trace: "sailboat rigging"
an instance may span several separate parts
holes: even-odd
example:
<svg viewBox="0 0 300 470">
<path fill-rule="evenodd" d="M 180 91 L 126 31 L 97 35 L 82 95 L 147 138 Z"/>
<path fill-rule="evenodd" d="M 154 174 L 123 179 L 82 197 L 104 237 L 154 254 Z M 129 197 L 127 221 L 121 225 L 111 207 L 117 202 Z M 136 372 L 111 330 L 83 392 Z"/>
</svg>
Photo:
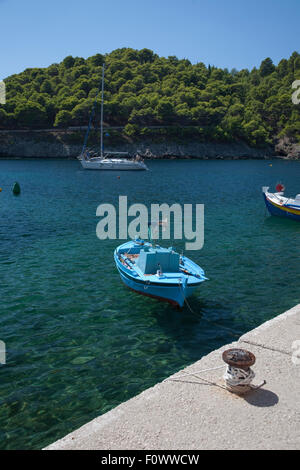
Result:
<svg viewBox="0 0 300 470">
<path fill-rule="evenodd" d="M 85 137 L 81 153 L 78 157 L 84 169 L 103 170 L 146 170 L 148 169 L 141 157 L 137 156 L 133 159 L 125 158 L 115 158 L 114 155 L 119 156 L 123 155 L 128 156 L 128 152 L 116 152 L 108 151 L 104 152 L 103 133 L 103 116 L 104 94 L 104 82 L 105 66 L 103 63 L 102 70 L 101 97 L 100 131 L 100 152 L 87 147 L 88 138 L 94 114 L 99 91 L 97 92 L 90 116 L 88 127 Z"/>
</svg>

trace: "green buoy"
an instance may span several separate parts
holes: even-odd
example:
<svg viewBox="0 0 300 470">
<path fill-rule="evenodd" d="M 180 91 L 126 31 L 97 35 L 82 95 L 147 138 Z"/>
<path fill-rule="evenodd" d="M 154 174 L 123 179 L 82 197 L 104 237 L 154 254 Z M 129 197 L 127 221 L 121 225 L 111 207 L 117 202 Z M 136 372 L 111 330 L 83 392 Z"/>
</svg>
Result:
<svg viewBox="0 0 300 470">
<path fill-rule="evenodd" d="M 15 182 L 13 186 L 13 189 L 12 190 L 14 195 L 19 195 L 21 191 L 21 190 L 20 186 L 18 182 Z"/>
</svg>

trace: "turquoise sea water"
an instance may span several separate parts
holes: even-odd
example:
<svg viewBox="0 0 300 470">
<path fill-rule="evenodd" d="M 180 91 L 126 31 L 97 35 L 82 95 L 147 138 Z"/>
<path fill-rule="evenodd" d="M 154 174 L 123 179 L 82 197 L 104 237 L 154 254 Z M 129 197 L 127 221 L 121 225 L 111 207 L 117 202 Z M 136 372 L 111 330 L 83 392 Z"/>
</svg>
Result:
<svg viewBox="0 0 300 470">
<path fill-rule="evenodd" d="M 291 197 L 300 192 L 300 161 L 149 161 L 149 172 L 119 172 L 96 172 L 82 171 L 78 161 L 40 160 L 1 160 L 0 165 L 0 251 L 0 340 L 5 341 L 7 349 L 7 365 L 0 365 L 0 449 L 41 448 L 161 380 L 204 355 L 298 303 L 300 282 L 299 253 L 300 223 L 267 216 L 261 192 L 262 185 L 274 186 L 279 181 L 283 181 Z M 100 241 L 96 236 L 96 207 L 105 201 L 117 205 L 119 195 L 128 195 L 128 203 L 205 203 L 205 243 L 202 251 L 190 251 L 185 253 L 203 267 L 210 280 L 202 285 L 189 301 L 194 313 L 186 308 L 180 312 L 167 305 L 129 291 L 121 283 L 113 261 L 113 251 L 118 241 Z M 22 191 L 19 197 L 13 196 L 11 188 L 15 180 L 19 181 Z M 183 248 L 184 242 L 168 241 L 161 244 Z"/>
</svg>

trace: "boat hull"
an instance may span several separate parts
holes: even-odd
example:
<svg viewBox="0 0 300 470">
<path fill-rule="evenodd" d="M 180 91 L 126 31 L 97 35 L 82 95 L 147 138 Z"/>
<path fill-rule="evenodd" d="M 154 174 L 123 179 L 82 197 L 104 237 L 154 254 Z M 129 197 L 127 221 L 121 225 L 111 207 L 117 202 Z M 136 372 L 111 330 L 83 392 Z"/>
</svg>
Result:
<svg viewBox="0 0 300 470">
<path fill-rule="evenodd" d="M 186 298 L 190 297 L 196 289 L 201 283 L 190 286 L 183 287 L 179 285 L 170 286 L 164 285 L 155 285 L 152 283 L 147 284 L 134 279 L 128 275 L 121 269 L 117 266 L 122 280 L 125 285 L 132 290 L 142 295 L 154 298 L 158 300 L 168 302 L 174 306 L 183 307 Z"/>
<path fill-rule="evenodd" d="M 116 170 L 120 171 L 133 170 L 138 171 L 136 170 L 142 171 L 147 169 L 146 165 L 142 162 L 129 161 L 111 161 L 103 159 L 104 160 L 97 160 L 97 161 L 81 159 L 80 161 L 83 168 L 91 170 L 107 170 L 111 171 Z"/>
<path fill-rule="evenodd" d="M 277 204 L 269 199 L 267 195 L 265 193 L 263 194 L 266 206 L 270 214 L 276 216 L 288 218 L 294 220 L 300 221 L 300 210 L 289 207 L 288 207 L 284 205 Z"/>
</svg>

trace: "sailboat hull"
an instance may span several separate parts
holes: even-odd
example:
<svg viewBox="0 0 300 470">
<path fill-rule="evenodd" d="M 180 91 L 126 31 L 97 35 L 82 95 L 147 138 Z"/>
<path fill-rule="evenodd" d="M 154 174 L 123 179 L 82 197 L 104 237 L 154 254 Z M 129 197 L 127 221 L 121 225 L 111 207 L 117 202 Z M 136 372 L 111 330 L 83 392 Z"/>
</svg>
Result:
<svg viewBox="0 0 300 470">
<path fill-rule="evenodd" d="M 116 170 L 120 171 L 129 170 L 138 170 L 142 171 L 147 169 L 146 165 L 142 162 L 126 160 L 112 159 L 101 159 L 89 160 L 81 159 L 80 161 L 83 168 L 93 170 L 110 170 L 108 171 Z"/>
</svg>

